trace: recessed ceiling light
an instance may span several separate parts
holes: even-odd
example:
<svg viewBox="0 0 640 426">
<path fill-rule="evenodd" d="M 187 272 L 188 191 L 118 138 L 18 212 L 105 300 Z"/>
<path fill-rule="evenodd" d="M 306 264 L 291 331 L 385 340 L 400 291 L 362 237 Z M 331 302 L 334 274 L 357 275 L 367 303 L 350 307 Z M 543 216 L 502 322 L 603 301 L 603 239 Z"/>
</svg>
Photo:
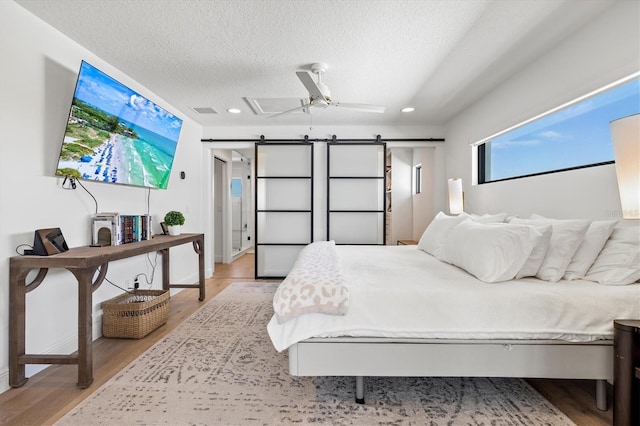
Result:
<svg viewBox="0 0 640 426">
<path fill-rule="evenodd" d="M 230 108 L 226 110 L 230 113 L 236 114 L 241 113 L 241 110 L 236 108 Z"/>
<path fill-rule="evenodd" d="M 406 107 L 402 109 L 401 112 L 411 112 L 415 111 L 415 108 L 411 107 Z"/>
</svg>

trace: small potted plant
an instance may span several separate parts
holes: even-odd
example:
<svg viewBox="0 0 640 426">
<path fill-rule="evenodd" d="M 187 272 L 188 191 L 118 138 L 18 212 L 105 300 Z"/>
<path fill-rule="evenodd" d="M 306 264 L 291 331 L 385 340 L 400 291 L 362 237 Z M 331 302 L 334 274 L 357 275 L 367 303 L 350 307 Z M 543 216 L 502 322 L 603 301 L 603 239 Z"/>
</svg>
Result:
<svg viewBox="0 0 640 426">
<path fill-rule="evenodd" d="M 177 211 L 169 211 L 164 218 L 164 222 L 168 229 L 169 235 L 179 235 L 181 231 L 180 227 L 184 224 L 185 220 L 184 216 L 181 212 Z"/>
</svg>

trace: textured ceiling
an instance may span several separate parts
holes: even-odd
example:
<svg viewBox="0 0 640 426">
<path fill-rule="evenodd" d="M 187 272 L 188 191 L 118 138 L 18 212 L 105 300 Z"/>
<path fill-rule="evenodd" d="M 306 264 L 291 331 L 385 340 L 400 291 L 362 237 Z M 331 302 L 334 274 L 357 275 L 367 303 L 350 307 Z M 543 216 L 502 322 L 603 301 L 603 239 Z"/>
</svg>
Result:
<svg viewBox="0 0 640 426">
<path fill-rule="evenodd" d="M 122 0 L 97 1 L 75 0 L 16 0 L 16 2 L 126 74 L 202 125 L 250 125 L 254 126 L 304 124 L 310 120 L 308 114 L 290 114 L 274 118 L 255 114 L 244 98 L 304 98 L 308 93 L 294 73 L 319 61 L 329 65 L 323 80 L 336 101 L 386 105 L 385 114 L 366 113 L 335 108 L 313 111 L 314 125 L 410 125 L 443 123 L 455 114 L 612 5 L 613 0 L 302 0 Z M 197 114 L 193 107 L 214 109 L 219 114 Z M 417 109 L 409 114 L 399 112 L 406 105 Z M 232 107 L 242 109 L 242 114 L 230 114 L 226 110 Z"/>
</svg>

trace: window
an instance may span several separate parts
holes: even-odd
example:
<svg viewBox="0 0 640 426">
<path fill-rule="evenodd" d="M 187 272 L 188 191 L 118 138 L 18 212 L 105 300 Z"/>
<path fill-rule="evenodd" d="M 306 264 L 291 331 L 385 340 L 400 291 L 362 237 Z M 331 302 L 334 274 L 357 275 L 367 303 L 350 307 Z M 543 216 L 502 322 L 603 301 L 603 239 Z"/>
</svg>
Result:
<svg viewBox="0 0 640 426">
<path fill-rule="evenodd" d="M 240 178 L 232 178 L 231 183 L 231 197 L 234 198 L 241 198 L 242 196 L 242 179 Z"/>
<path fill-rule="evenodd" d="M 420 194 L 421 192 L 422 172 L 422 167 L 421 165 L 417 165 L 415 166 L 414 179 L 414 193 L 416 194 Z"/>
<path fill-rule="evenodd" d="M 609 127 L 609 123 L 613 120 L 640 112 L 640 81 L 636 75 L 633 80 L 627 79 L 624 83 L 610 86 L 606 89 L 579 99 L 491 137 L 478 143 L 478 183 L 484 183 L 612 163 L 614 158 Z"/>
</svg>

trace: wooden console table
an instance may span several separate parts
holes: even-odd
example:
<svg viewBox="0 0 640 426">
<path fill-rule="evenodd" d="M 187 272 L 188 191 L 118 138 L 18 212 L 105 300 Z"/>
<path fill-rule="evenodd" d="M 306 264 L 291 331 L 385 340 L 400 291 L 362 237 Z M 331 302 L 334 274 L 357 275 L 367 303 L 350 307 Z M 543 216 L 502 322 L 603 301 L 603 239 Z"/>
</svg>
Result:
<svg viewBox="0 0 640 426">
<path fill-rule="evenodd" d="M 199 288 L 199 300 L 203 301 L 205 297 L 204 256 L 204 234 L 183 234 L 176 236 L 160 235 L 154 236 L 151 240 L 115 246 L 99 247 L 77 247 L 65 252 L 49 256 L 38 256 L 30 255 L 10 257 L 9 322 L 9 383 L 11 387 L 20 387 L 29 380 L 25 376 L 25 364 L 78 364 L 78 387 L 85 388 L 93 382 L 92 323 L 92 294 L 102 283 L 106 275 L 109 262 L 132 257 L 152 252 L 160 252 L 162 256 L 162 281 L 163 289 L 176 288 Z M 78 283 L 78 349 L 76 353 L 67 355 L 25 354 L 25 317 L 26 293 L 35 290 L 42 282 L 50 268 L 63 268 L 69 270 L 75 277 Z M 170 284 L 170 261 L 169 248 L 191 242 L 199 260 L 199 283 L 191 285 L 187 284 Z M 39 269 L 38 275 L 29 283 L 25 283 L 29 271 Z M 99 268 L 98 276 L 92 280 Z"/>
</svg>

